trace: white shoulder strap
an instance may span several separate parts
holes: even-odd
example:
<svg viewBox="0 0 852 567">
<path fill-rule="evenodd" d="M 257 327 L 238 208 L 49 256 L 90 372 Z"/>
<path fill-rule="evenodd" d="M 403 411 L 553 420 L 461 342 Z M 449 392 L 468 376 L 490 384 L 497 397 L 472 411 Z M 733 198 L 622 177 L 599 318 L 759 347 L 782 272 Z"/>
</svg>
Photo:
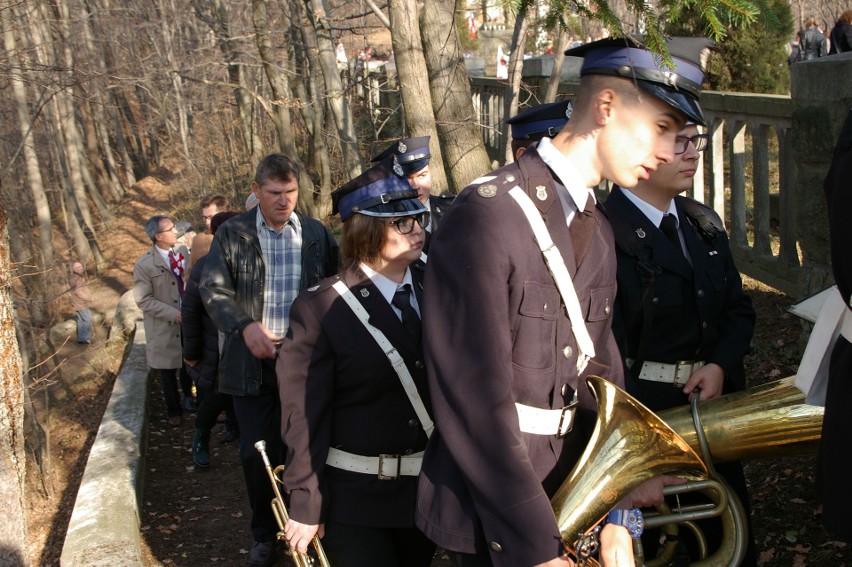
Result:
<svg viewBox="0 0 852 567">
<path fill-rule="evenodd" d="M 385 354 L 398 376 L 407 396 L 415 411 L 427 436 L 431 436 L 434 429 L 434 424 L 425 407 L 411 375 L 402 357 L 396 349 L 379 329 L 369 323 L 369 315 L 361 304 L 342 281 L 338 281 L 332 286 L 349 306 L 364 326 L 371 334 Z"/>
<path fill-rule="evenodd" d="M 594 346 L 585 324 L 578 298 L 569 273 L 561 255 L 551 238 L 543 219 L 531 199 L 518 185 L 508 192 L 520 207 L 527 218 L 551 274 L 559 291 L 568 314 L 572 327 L 572 331 L 579 347 L 577 366 L 578 372 L 583 372 L 589 360 L 595 356 Z"/>
</svg>

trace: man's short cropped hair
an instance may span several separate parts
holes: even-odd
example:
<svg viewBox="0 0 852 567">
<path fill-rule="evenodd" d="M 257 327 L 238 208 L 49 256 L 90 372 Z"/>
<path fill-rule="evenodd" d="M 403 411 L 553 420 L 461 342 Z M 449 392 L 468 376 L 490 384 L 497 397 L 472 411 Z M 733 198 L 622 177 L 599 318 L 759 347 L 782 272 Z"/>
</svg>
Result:
<svg viewBox="0 0 852 567">
<path fill-rule="evenodd" d="M 216 206 L 218 210 L 226 210 L 228 201 L 226 197 L 220 194 L 211 194 L 203 197 L 200 203 L 200 208 L 203 209 L 208 207 L 212 205 Z"/>
<path fill-rule="evenodd" d="M 300 170 L 299 166 L 294 159 L 284 154 L 278 153 L 274 153 L 268 155 L 261 160 L 257 167 L 254 182 L 261 186 L 268 180 L 286 181 L 291 180 L 299 181 L 300 175 Z"/>
<path fill-rule="evenodd" d="M 147 221 L 146 226 L 146 233 L 152 242 L 154 242 L 156 236 L 160 231 L 160 224 L 163 219 L 172 220 L 170 216 L 164 215 L 154 215 Z"/>
</svg>

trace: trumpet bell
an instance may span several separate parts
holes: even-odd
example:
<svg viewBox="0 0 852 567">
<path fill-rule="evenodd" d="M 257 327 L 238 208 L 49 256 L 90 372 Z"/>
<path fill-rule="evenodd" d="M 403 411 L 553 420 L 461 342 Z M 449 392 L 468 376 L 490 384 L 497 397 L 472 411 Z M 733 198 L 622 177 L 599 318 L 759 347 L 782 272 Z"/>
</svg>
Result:
<svg viewBox="0 0 852 567">
<path fill-rule="evenodd" d="M 644 481 L 656 476 L 674 473 L 697 480 L 707 475 L 707 469 L 700 457 L 673 429 L 637 400 L 613 384 L 597 376 L 592 376 L 585 380 L 598 401 L 598 415 L 593 433 L 581 458 L 551 500 L 561 535 L 567 548 L 573 551 L 580 540 L 625 496 Z"/>
</svg>

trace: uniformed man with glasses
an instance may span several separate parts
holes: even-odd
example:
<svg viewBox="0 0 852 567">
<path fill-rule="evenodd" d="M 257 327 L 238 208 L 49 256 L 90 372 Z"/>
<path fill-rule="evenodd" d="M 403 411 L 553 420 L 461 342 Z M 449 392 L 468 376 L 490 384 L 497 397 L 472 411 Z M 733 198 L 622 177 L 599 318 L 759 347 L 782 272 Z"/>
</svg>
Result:
<svg viewBox="0 0 852 567">
<path fill-rule="evenodd" d="M 749 351 L 756 316 L 751 301 L 743 291 L 741 278 L 734 261 L 722 221 L 713 209 L 680 194 L 690 189 L 702 163 L 698 157 L 708 147 L 709 134 L 700 133 L 698 124 L 690 123 L 676 136 L 674 160 L 661 164 L 633 188 L 614 187 L 604 205 L 615 235 L 617 246 L 617 293 L 613 330 L 625 361 L 625 381 L 628 391 L 655 412 L 688 403 L 693 394 L 704 400 L 742 389 L 746 386 L 742 359 Z M 716 466 L 732 486 L 748 511 L 748 496 L 741 464 L 730 463 Z M 721 534 L 719 521 L 714 519 L 702 524 L 713 552 Z M 653 558 L 658 538 L 643 535 L 646 557 Z M 743 565 L 755 565 L 754 545 L 751 539 Z M 688 541 L 690 534 L 682 533 L 683 539 Z"/>
</svg>

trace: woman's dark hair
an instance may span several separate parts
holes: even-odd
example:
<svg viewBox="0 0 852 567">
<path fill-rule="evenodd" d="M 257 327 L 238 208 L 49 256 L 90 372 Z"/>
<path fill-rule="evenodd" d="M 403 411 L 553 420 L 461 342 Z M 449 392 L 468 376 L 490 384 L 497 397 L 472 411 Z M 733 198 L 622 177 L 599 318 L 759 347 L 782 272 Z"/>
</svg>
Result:
<svg viewBox="0 0 852 567">
<path fill-rule="evenodd" d="M 344 268 L 355 268 L 360 262 L 371 263 L 377 259 L 380 251 L 386 240 L 386 223 L 383 219 L 360 214 L 354 214 L 343 222 L 342 233 L 340 244 L 342 263 Z"/>
<path fill-rule="evenodd" d="M 229 211 L 224 211 L 216 214 L 211 218 L 210 227 L 211 234 L 215 235 L 216 232 L 221 225 L 229 219 L 239 215 L 239 212 Z"/>
</svg>

